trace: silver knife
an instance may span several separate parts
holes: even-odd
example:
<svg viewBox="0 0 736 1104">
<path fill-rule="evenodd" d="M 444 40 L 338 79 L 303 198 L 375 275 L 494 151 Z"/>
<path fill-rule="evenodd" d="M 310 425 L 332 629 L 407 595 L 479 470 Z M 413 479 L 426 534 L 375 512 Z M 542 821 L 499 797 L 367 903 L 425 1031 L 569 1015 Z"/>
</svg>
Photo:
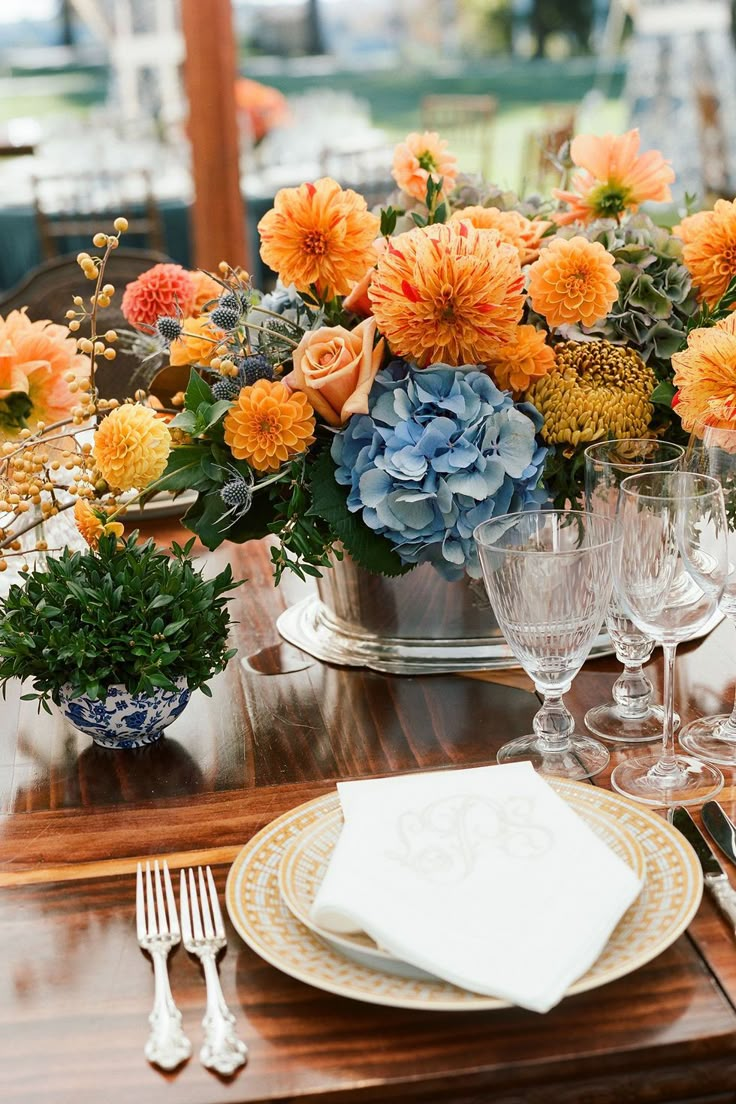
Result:
<svg viewBox="0 0 736 1104">
<path fill-rule="evenodd" d="M 705 885 L 712 895 L 720 910 L 729 922 L 736 935 L 736 893 L 721 865 L 705 838 L 685 808 L 678 807 L 673 814 L 673 824 L 682 833 L 693 848 L 700 862 L 703 872 Z"/>
<path fill-rule="evenodd" d="M 736 828 L 719 803 L 715 801 L 709 801 L 703 806 L 702 813 L 703 822 L 708 832 L 723 852 L 732 862 L 736 863 Z"/>
</svg>

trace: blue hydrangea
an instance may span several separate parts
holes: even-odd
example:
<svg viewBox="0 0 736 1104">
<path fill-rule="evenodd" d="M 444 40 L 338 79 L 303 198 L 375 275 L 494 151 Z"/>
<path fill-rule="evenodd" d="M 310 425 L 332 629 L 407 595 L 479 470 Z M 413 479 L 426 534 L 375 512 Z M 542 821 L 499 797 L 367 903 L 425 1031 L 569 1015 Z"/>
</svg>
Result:
<svg viewBox="0 0 736 1104">
<path fill-rule="evenodd" d="M 440 363 L 421 371 L 412 370 L 405 361 L 395 360 L 377 376 L 369 398 L 369 415 L 354 415 L 334 440 L 332 448 L 338 482 L 349 487 L 348 508 L 360 513 L 365 524 L 389 540 L 404 563 L 431 563 L 448 579 L 460 578 L 464 572 L 479 578 L 480 570 L 472 534 L 477 524 L 504 513 L 539 507 L 547 493 L 538 489 L 546 452 L 535 439 L 544 419 L 531 404 L 515 404 L 509 394 L 500 391 L 487 374 L 471 366 L 456 370 Z"/>
</svg>

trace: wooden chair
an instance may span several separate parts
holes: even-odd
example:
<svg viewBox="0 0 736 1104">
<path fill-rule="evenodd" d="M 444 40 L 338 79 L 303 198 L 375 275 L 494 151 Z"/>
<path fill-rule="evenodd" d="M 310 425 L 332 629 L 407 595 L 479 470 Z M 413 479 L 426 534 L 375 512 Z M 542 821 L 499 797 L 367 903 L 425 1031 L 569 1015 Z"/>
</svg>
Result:
<svg viewBox="0 0 736 1104">
<path fill-rule="evenodd" d="M 381 145 L 367 149 L 343 150 L 323 149 L 320 156 L 320 172 L 322 176 L 330 176 L 337 180 L 342 186 L 351 188 L 362 195 L 370 208 L 384 204 L 396 185 L 391 176 L 391 167 L 394 147 Z"/>
<path fill-rule="evenodd" d="M 490 177 L 493 128 L 497 113 L 498 101 L 490 95 L 430 95 L 422 99 L 420 109 L 421 126 L 423 130 L 436 132 L 448 140 L 454 152 L 459 154 L 462 161 L 475 159 L 478 171 L 485 178 Z"/>
<path fill-rule="evenodd" d="M 74 256 L 64 256 L 43 263 L 31 271 L 21 283 L 0 297 L 0 315 L 4 316 L 12 310 L 27 307 L 28 316 L 33 320 L 48 319 L 63 324 L 74 295 L 82 294 L 87 299 L 91 286 L 84 278 Z M 104 311 L 104 329 L 130 329 L 120 310 L 123 291 L 126 285 L 155 264 L 171 260 L 163 254 L 120 247 L 109 256 L 105 278 L 116 287 L 117 294 L 111 306 Z M 100 359 L 97 379 L 100 393 L 107 398 L 126 398 L 135 385 L 134 373 L 139 364 L 138 359 L 118 346 L 116 360 L 109 362 Z"/>
<path fill-rule="evenodd" d="M 559 185 L 561 176 L 558 160 L 559 151 L 574 138 L 576 123 L 576 109 L 574 105 L 549 105 L 544 105 L 542 125 L 526 135 L 522 153 L 522 179 L 525 191 L 544 191 L 550 184 Z"/>
<path fill-rule="evenodd" d="M 121 213 L 125 213 L 129 223 L 128 234 L 137 238 L 136 245 L 143 249 L 162 250 L 164 241 L 162 221 L 152 188 L 150 174 L 144 170 L 94 172 L 82 175 L 52 174 L 32 177 L 33 197 L 37 228 L 43 257 L 49 259 L 85 247 L 79 242 L 88 240 Z"/>
</svg>

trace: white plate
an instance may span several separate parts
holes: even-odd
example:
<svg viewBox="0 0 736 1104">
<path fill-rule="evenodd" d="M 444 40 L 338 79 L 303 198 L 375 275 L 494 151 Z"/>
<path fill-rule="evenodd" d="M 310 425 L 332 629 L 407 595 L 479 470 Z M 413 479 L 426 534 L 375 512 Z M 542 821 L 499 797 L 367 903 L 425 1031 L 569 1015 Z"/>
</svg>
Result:
<svg viewBox="0 0 736 1104">
<path fill-rule="evenodd" d="M 339 808 L 339 799 L 335 792 L 297 807 L 266 826 L 239 853 L 229 873 L 226 890 L 226 905 L 235 928 L 247 944 L 266 961 L 294 978 L 332 993 L 380 1005 L 438 1011 L 464 1011 L 496 1009 L 508 1006 L 508 1002 L 468 992 L 440 980 L 401 977 L 353 962 L 296 919 L 283 900 L 279 888 L 279 868 L 287 848 L 302 833 Z M 661 953 L 685 930 L 698 908 L 702 892 L 702 872 L 694 852 L 681 835 L 656 814 L 610 792 L 585 784 L 559 781 L 554 783 L 556 791 L 579 811 L 584 808 L 610 815 L 642 848 L 647 864 L 646 882 L 638 899 L 625 914 L 596 964 L 567 991 L 570 995 L 600 986 L 632 972 Z"/>
</svg>

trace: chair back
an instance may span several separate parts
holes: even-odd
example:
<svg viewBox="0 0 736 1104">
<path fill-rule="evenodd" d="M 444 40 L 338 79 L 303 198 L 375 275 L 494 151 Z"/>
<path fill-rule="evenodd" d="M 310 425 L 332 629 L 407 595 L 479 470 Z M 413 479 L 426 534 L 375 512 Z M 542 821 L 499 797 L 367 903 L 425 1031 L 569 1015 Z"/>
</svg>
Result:
<svg viewBox="0 0 736 1104">
<path fill-rule="evenodd" d="M 527 133 L 522 152 L 522 179 L 525 191 L 545 192 L 550 185 L 555 186 L 561 183 L 562 170 L 559 161 L 559 153 L 574 137 L 576 126 L 576 105 L 544 105 L 542 123 L 540 127 Z"/>
<path fill-rule="evenodd" d="M 440 133 L 441 137 L 447 139 L 453 152 L 457 154 L 460 163 L 471 165 L 485 178 L 489 178 L 491 169 L 493 131 L 499 102 L 491 95 L 451 95 L 439 94 L 426 96 L 422 99 L 420 113 L 422 130 Z"/>
</svg>

